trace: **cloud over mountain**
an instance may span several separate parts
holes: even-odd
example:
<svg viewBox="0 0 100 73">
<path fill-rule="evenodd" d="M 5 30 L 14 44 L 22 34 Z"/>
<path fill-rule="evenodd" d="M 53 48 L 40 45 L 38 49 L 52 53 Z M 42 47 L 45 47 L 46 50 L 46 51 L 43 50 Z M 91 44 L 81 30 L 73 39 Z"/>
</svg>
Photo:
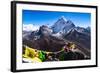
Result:
<svg viewBox="0 0 100 73">
<path fill-rule="evenodd" d="M 39 26 L 38 25 L 28 24 L 23 24 L 23 31 L 35 31 L 39 29 Z"/>
</svg>

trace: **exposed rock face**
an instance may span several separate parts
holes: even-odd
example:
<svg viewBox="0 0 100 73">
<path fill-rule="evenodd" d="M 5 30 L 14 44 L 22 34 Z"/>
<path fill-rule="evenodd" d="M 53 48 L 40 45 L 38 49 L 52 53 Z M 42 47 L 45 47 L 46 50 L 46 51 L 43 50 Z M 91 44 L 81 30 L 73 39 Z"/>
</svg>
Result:
<svg viewBox="0 0 100 73">
<path fill-rule="evenodd" d="M 64 41 L 51 36 L 44 36 L 40 37 L 40 38 L 36 40 L 32 39 L 34 40 L 28 40 L 24 39 L 23 42 L 23 44 L 27 45 L 33 48 L 35 48 L 39 50 L 50 51 L 48 52 L 52 51 L 50 52 L 60 51 L 65 44 L 65 42 Z"/>
</svg>

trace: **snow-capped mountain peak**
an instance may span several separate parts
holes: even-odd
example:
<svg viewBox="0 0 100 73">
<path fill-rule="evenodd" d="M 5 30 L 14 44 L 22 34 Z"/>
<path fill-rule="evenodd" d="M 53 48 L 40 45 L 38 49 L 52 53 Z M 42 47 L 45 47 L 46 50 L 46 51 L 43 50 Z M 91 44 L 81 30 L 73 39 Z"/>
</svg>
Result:
<svg viewBox="0 0 100 73">
<path fill-rule="evenodd" d="M 57 33 L 64 30 L 64 32 L 75 26 L 73 22 L 71 20 L 67 20 L 64 16 L 61 16 L 61 18 L 57 20 L 57 21 L 52 27 L 54 33 Z"/>
<path fill-rule="evenodd" d="M 60 19 L 66 21 L 68 20 L 63 16 L 62 15 Z"/>
</svg>

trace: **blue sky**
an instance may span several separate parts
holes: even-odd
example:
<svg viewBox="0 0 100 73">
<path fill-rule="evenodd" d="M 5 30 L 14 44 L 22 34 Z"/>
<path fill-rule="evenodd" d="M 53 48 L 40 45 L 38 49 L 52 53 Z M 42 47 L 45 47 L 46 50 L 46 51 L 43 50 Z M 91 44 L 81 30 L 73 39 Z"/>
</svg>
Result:
<svg viewBox="0 0 100 73">
<path fill-rule="evenodd" d="M 49 24 L 50 26 L 54 24 L 61 16 L 63 16 L 68 20 L 70 20 L 77 26 L 85 27 L 90 26 L 91 22 L 91 14 L 90 13 L 86 13 L 72 12 L 62 12 L 48 11 L 42 11 L 28 10 L 23 10 L 22 15 L 22 20 L 23 24 L 27 24 L 25 25 L 32 24 L 40 26 L 38 25 L 44 25 Z"/>
</svg>

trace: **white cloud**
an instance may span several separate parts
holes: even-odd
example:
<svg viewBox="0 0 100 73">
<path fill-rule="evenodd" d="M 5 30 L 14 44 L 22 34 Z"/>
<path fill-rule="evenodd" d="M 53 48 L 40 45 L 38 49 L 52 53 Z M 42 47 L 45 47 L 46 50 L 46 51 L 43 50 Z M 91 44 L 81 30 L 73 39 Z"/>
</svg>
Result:
<svg viewBox="0 0 100 73">
<path fill-rule="evenodd" d="M 26 31 L 34 31 L 40 28 L 39 27 L 38 25 L 28 24 L 23 24 L 23 30 Z"/>
</svg>

